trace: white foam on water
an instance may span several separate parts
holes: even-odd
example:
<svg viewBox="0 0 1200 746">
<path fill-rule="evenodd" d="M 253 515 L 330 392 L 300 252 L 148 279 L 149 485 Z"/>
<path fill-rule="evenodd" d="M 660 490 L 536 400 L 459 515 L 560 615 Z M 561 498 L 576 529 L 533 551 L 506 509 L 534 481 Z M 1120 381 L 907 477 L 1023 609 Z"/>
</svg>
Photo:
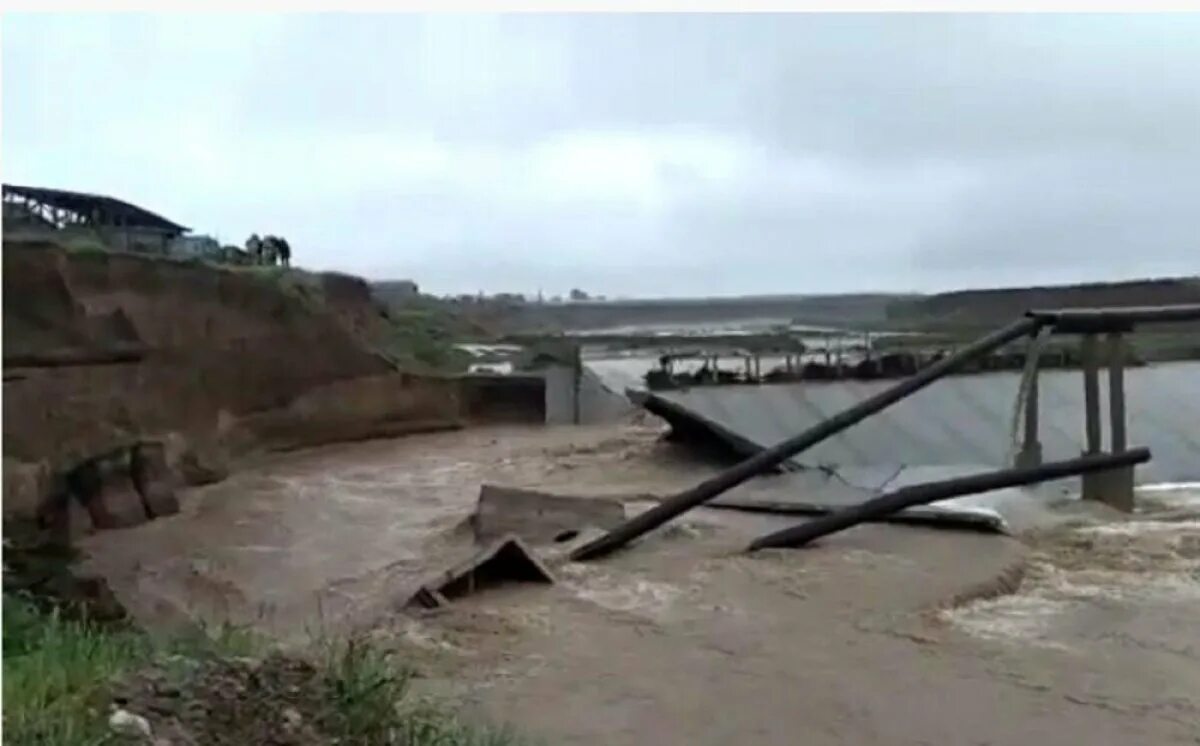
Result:
<svg viewBox="0 0 1200 746">
<path fill-rule="evenodd" d="M 1200 599 L 1200 579 L 1192 572 L 1185 569 L 1177 571 L 1155 572 L 1135 572 L 1115 570 L 1089 570 L 1070 572 L 1055 570 L 1045 576 L 1044 587 L 1039 591 L 1044 595 L 1083 600 L 1145 602 L 1159 602 L 1186 601 Z"/>
<path fill-rule="evenodd" d="M 1178 533 L 1200 532 L 1200 519 L 1186 519 L 1177 521 L 1147 520 L 1137 520 L 1120 523 L 1102 524 L 1077 528 L 1077 533 L 1105 536 L 1135 536 L 1143 534 Z"/>
<path fill-rule="evenodd" d="M 406 619 L 400 633 L 401 637 L 407 642 L 417 648 L 429 650 L 436 650 L 453 652 L 459 654 L 469 654 L 467 650 L 450 642 L 445 636 L 435 629 L 414 619 Z"/>
<path fill-rule="evenodd" d="M 1193 491 L 1197 493 L 1197 497 L 1200 498 L 1200 482 L 1166 482 L 1142 485 L 1137 488 L 1137 492 L 1164 492 Z"/>
<path fill-rule="evenodd" d="M 1176 483 L 1162 483 L 1137 487 L 1137 494 L 1153 498 L 1154 502 L 1176 508 L 1195 508 L 1200 509 L 1200 482 L 1180 482 Z"/>
<path fill-rule="evenodd" d="M 943 616 L 954 625 L 973 635 L 987 639 L 1003 641 L 1035 642 L 1052 647 L 1067 648 L 1063 645 L 1047 638 L 1056 618 L 1069 613 L 1076 602 L 1037 595 L 1017 595 L 979 601 L 945 612 Z"/>
<path fill-rule="evenodd" d="M 560 569 L 566 587 L 577 597 L 611 611 L 634 614 L 654 619 L 663 619 L 668 615 L 675 603 L 683 594 L 683 589 L 675 585 L 633 577 L 620 578 L 589 568 L 567 565 Z"/>
<path fill-rule="evenodd" d="M 1067 635 L 1059 633 L 1060 624 L 1069 618 L 1092 614 L 1100 606 L 1116 603 L 1133 606 L 1157 603 L 1200 603 L 1200 581 L 1194 573 L 1179 572 L 1154 574 L 1110 571 L 1088 571 L 1084 573 L 1071 573 L 1044 567 L 1031 588 L 1008 596 L 974 602 L 945 612 L 941 615 L 953 625 L 977 637 L 1022 644 L 1033 644 L 1065 650 L 1071 647 L 1064 639 Z"/>
<path fill-rule="evenodd" d="M 664 616 L 680 593 L 679 589 L 670 585 L 643 580 L 635 580 L 628 584 L 607 588 L 577 588 L 577 595 L 610 610 L 626 612 L 645 612 L 656 618 Z"/>
<path fill-rule="evenodd" d="M 988 639 L 1070 650 L 1071 627 L 1082 620 L 1106 618 L 1115 603 L 1128 608 L 1150 608 L 1159 604 L 1192 606 L 1200 602 L 1200 558 L 1181 550 L 1200 535 L 1200 519 L 1176 520 L 1134 520 L 1081 526 L 1072 530 L 1073 534 L 1089 537 L 1092 543 L 1070 562 L 1070 568 L 1054 565 L 1052 558 L 1033 562 L 1021 588 L 1015 594 L 971 603 L 942 613 L 947 621 L 972 635 Z"/>
</svg>

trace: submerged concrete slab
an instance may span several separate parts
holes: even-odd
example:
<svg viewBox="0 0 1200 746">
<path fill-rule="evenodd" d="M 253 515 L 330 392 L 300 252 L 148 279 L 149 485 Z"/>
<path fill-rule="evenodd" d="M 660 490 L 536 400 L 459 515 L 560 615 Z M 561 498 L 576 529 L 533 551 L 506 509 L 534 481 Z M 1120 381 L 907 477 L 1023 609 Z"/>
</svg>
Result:
<svg viewBox="0 0 1200 746">
<path fill-rule="evenodd" d="M 626 519 L 622 501 L 607 497 L 569 497 L 528 490 L 485 484 L 481 488 L 478 504 L 471 521 L 477 541 L 489 541 L 510 534 L 532 544 L 545 544 L 570 540 L 587 528 L 611 529 Z"/>
</svg>

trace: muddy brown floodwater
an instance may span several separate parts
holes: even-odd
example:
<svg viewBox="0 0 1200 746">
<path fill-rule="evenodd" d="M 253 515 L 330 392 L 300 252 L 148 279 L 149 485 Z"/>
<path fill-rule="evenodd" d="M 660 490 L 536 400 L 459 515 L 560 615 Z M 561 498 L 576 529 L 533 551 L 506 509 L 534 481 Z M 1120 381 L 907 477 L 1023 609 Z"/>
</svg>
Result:
<svg viewBox="0 0 1200 746">
<path fill-rule="evenodd" d="M 141 620 L 160 625 L 190 619 L 247 623 L 297 645 L 318 632 L 366 628 L 420 662 L 428 688 L 458 698 L 479 717 L 506 722 L 549 743 L 612 744 L 1196 744 L 1200 739 L 1200 491 L 1144 494 L 1145 512 L 1129 518 L 1088 511 L 1022 538 L 886 525 L 859 526 L 805 550 L 736 554 L 748 538 L 781 524 L 777 517 L 699 510 L 602 562 L 554 565 L 556 587 L 510 587 L 472 596 L 437 614 L 412 618 L 393 609 L 417 580 L 464 551 L 466 538 L 458 528 L 487 482 L 588 494 L 657 492 L 680 488 L 713 471 L 658 442 L 658 426 L 625 424 L 586 428 L 483 429 L 316 450 L 263 460 L 222 483 L 188 493 L 180 516 L 88 538 L 90 560 Z"/>
<path fill-rule="evenodd" d="M 309 450 L 265 459 L 240 470 L 224 482 L 185 493 L 181 515 L 126 531 L 96 533 L 84 541 L 90 567 L 105 574 L 135 616 L 147 624 L 162 625 L 194 619 L 252 625 L 286 639 L 303 639 L 320 630 L 341 631 L 385 611 L 412 583 L 453 556 L 463 543 L 453 530 L 472 511 L 482 482 L 618 493 L 655 491 L 681 485 L 712 468 L 663 454 L 657 425 L 588 428 L 486 428 Z"/>
</svg>

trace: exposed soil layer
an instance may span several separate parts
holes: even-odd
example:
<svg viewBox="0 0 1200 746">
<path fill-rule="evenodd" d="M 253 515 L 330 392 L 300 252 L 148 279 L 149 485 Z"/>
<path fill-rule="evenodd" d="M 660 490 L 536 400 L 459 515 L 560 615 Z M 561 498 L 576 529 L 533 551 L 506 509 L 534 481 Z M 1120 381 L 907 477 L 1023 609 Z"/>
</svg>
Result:
<svg viewBox="0 0 1200 746">
<path fill-rule="evenodd" d="M 28 460 L 75 460 L 119 445 L 126 434 L 180 430 L 215 431 L 220 411 L 235 415 L 282 406 L 316 386 L 358 376 L 387 372 L 390 366 L 357 344 L 329 314 L 316 313 L 299 299 L 282 292 L 272 278 L 123 254 L 69 254 L 49 246 L 6 243 L 4 253 L 5 353 L 51 349 L 57 345 L 104 348 L 113 342 L 97 320 L 115 316 L 125 321 L 126 338 L 146 347 L 147 354 L 139 363 L 32 370 L 25 379 L 5 384 L 5 454 Z"/>
<path fill-rule="evenodd" d="M 181 438 L 195 451 L 223 451 L 235 458 L 261 447 L 296 447 L 341 440 L 444 428 L 458 423 L 458 382 L 399 373 L 366 343 L 373 326 L 384 322 L 366 284 L 354 278 L 314 276 L 308 284 L 293 282 L 275 272 L 228 269 L 130 254 L 67 252 L 48 243 L 4 242 L 4 456 L 17 470 L 61 473 L 94 456 L 142 441 Z M 30 514 L 39 500 L 36 488 L 4 509 Z"/>
</svg>

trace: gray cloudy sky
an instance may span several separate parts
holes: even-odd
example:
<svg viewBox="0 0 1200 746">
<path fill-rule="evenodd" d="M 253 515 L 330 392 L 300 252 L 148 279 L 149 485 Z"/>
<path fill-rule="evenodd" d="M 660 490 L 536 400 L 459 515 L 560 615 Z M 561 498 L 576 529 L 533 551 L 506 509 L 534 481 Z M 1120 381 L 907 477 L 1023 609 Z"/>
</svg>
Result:
<svg viewBox="0 0 1200 746">
<path fill-rule="evenodd" d="M 5 16 L 3 32 L 3 172 L 4 180 L 113 194 L 239 245 L 253 231 L 285 234 L 302 264 L 381 277 L 411 277 L 434 292 L 497 290 L 562 292 L 575 285 L 607 294 L 666 295 L 933 289 L 1200 272 L 1200 16 L 789 15 L 368 16 L 332 15 Z"/>
</svg>

